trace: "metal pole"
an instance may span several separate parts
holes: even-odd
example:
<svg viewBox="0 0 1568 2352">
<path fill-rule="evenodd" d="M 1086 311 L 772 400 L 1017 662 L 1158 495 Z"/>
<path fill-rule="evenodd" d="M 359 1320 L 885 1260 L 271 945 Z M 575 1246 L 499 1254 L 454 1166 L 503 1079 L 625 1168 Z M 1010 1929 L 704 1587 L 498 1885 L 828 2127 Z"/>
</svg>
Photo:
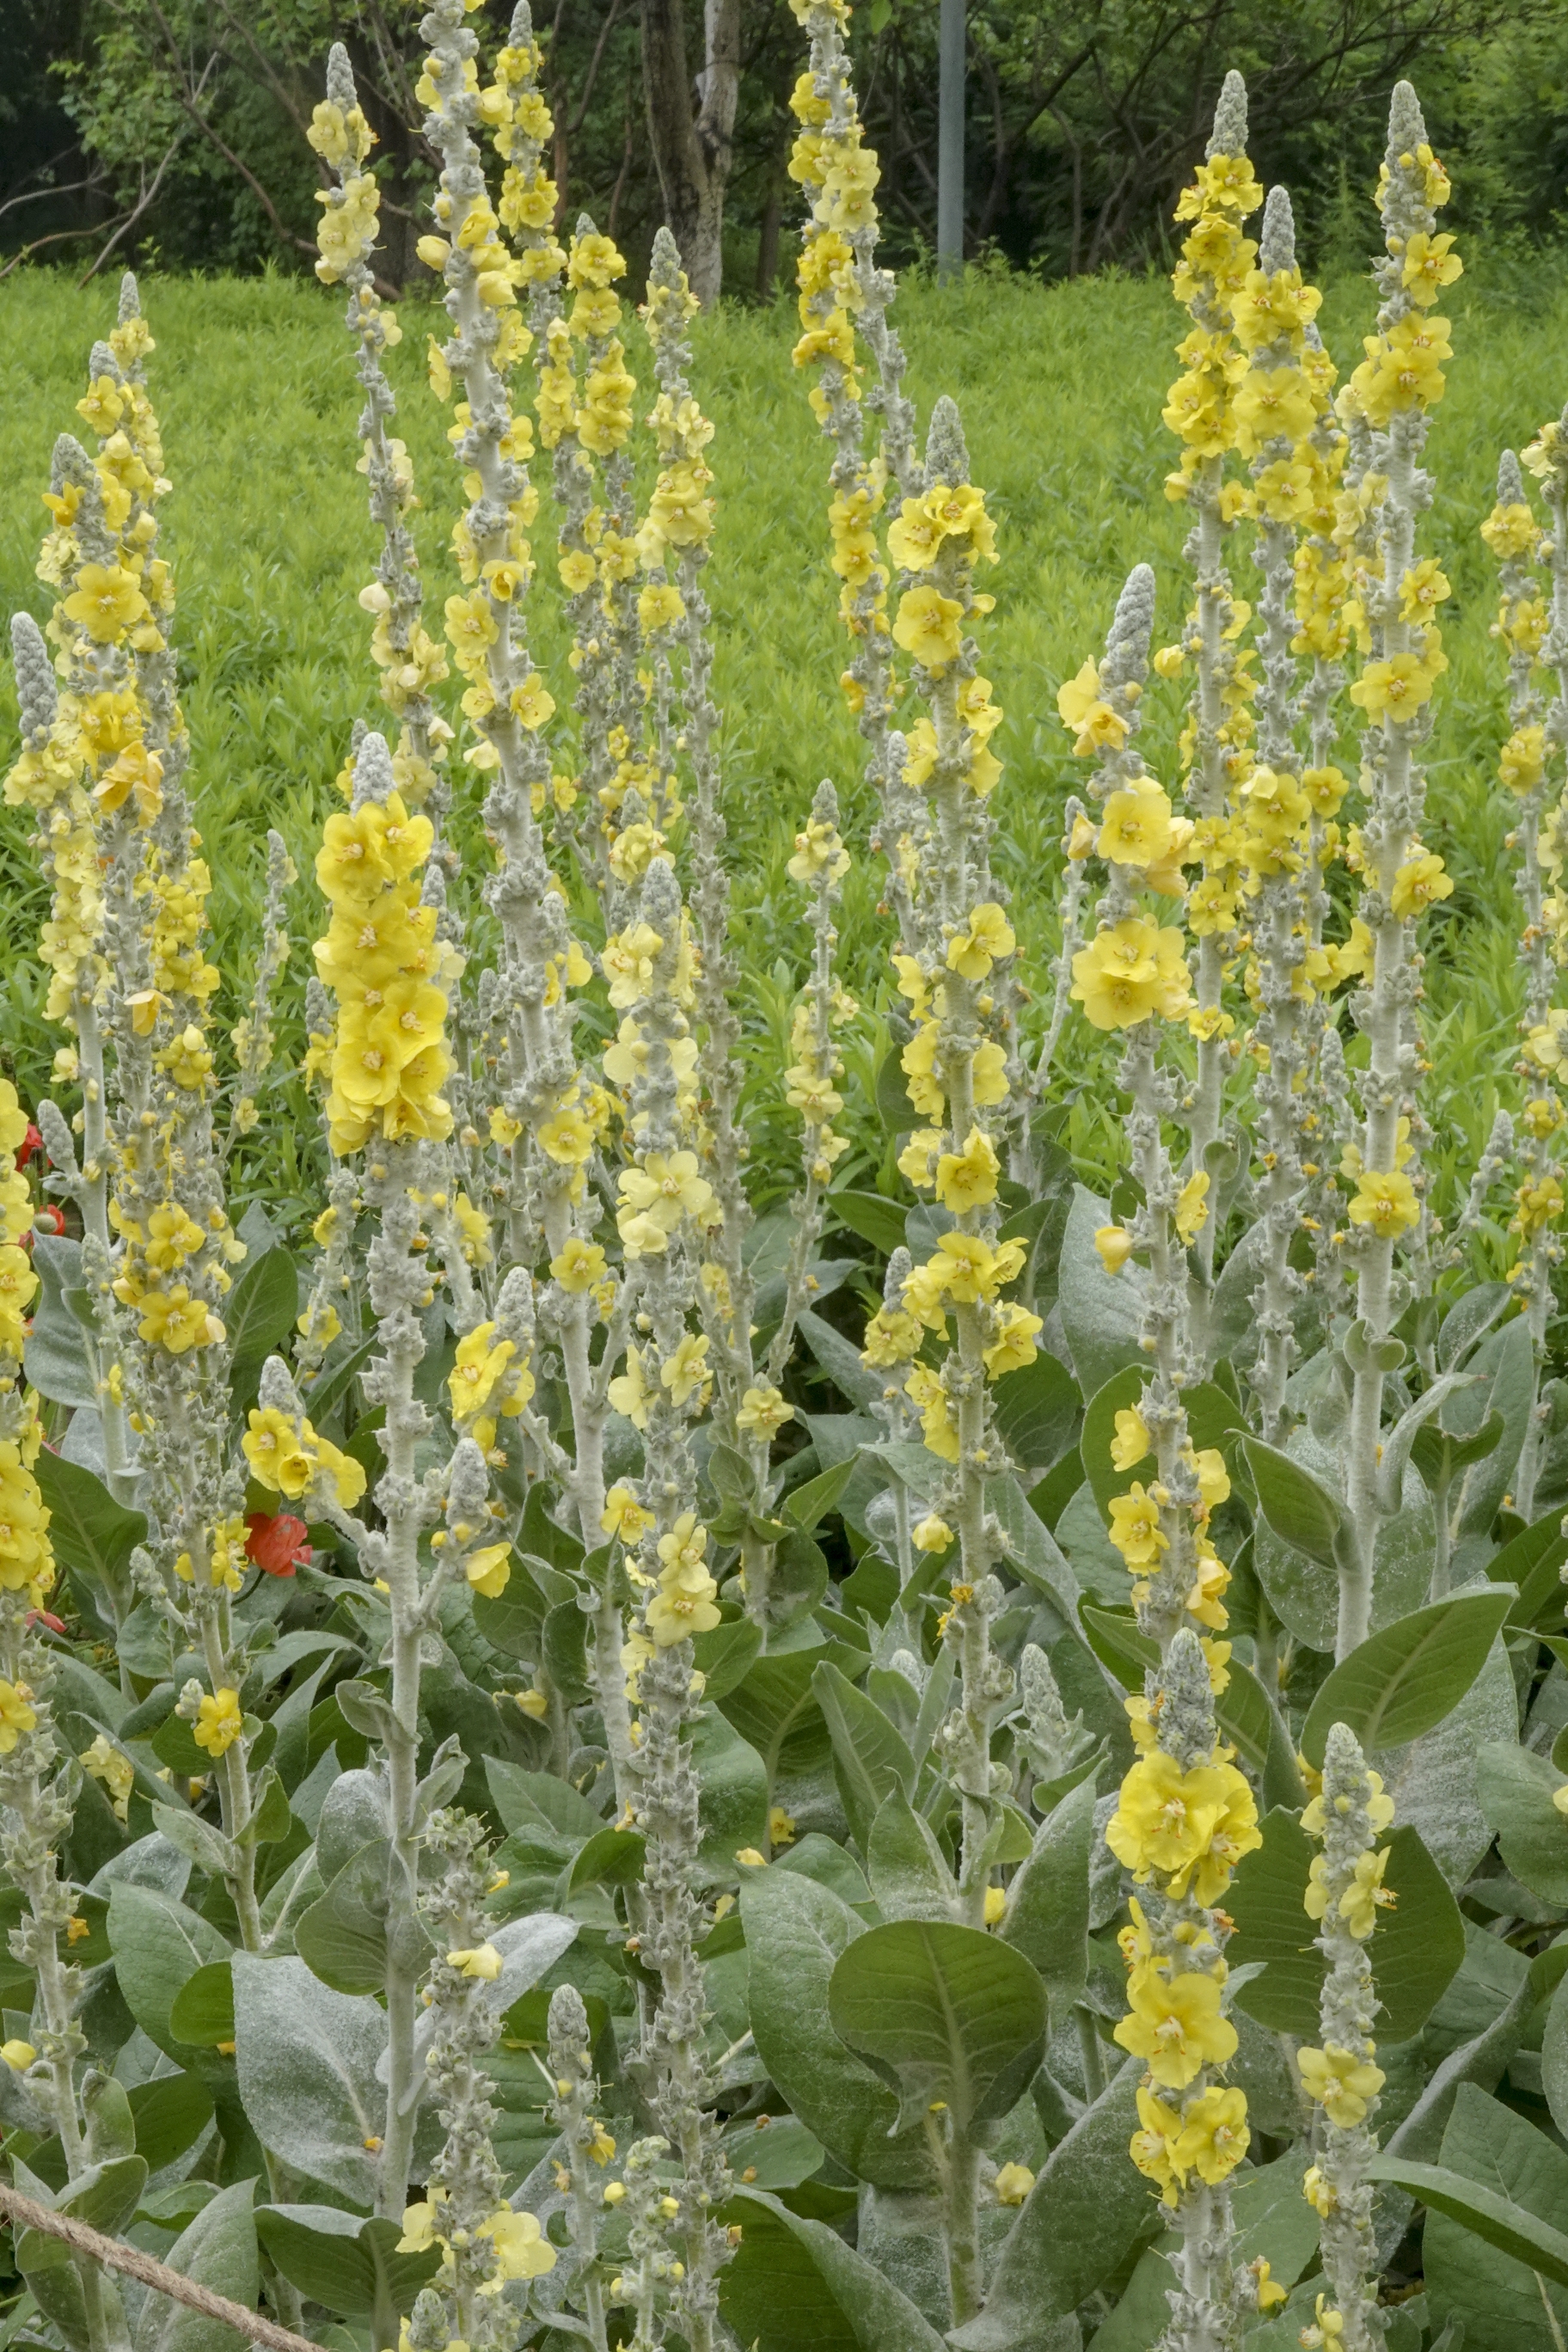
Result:
<svg viewBox="0 0 1568 2352">
<path fill-rule="evenodd" d="M 951 282 L 962 275 L 963 259 L 964 135 L 964 93 L 966 58 L 965 0 L 941 0 L 939 47 L 939 115 L 937 247 L 939 279 Z"/>
</svg>

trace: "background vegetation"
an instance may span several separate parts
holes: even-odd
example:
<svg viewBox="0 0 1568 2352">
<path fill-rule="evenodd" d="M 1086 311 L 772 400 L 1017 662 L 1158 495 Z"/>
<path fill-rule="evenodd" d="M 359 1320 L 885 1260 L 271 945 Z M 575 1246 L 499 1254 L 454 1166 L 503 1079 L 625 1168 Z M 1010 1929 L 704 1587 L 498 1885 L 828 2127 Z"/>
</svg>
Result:
<svg viewBox="0 0 1568 2352">
<path fill-rule="evenodd" d="M 154 278 L 142 292 L 160 347 L 151 365 L 177 492 L 163 509 L 180 584 L 179 645 L 202 829 L 217 843 L 212 913 L 233 1017 L 240 1013 L 258 933 L 266 826 L 280 825 L 305 876 L 354 719 L 379 712 L 356 593 L 368 572 L 372 541 L 352 457 L 358 399 L 334 296 L 274 273 L 260 280 Z M 1100 644 L 1117 590 L 1134 562 L 1152 560 L 1163 582 L 1157 644 L 1178 626 L 1181 515 L 1161 494 L 1173 447 L 1159 416 L 1179 317 L 1162 285 L 1118 277 L 1042 289 L 993 268 L 950 294 L 913 281 L 899 302 L 922 410 L 939 387 L 958 396 L 1003 541 L 988 638 L 1003 727 L 999 857 L 1034 985 L 1047 985 L 1064 798 L 1079 779 L 1055 709 L 1056 686 Z M 808 940 L 783 866 L 816 781 L 829 773 L 844 794 L 856 861 L 841 919 L 847 978 L 871 1013 L 887 984 L 858 737 L 833 687 L 842 656 L 822 516 L 823 453 L 790 359 L 792 313 L 727 307 L 696 329 L 703 396 L 714 415 L 720 520 L 712 576 L 748 1026 L 753 1171 L 763 1198 L 792 1182 L 795 1144 L 777 1077 Z M 1431 923 L 1426 1021 L 1444 1192 L 1475 1164 L 1510 1055 L 1521 981 L 1506 803 L 1493 779 L 1503 721 L 1502 661 L 1489 635 L 1496 587 L 1476 529 L 1492 503 L 1496 448 L 1521 441 L 1563 402 L 1568 293 L 1545 265 L 1479 254 L 1453 294 L 1456 357 L 1431 443 L 1438 496 L 1432 536 L 1455 583 L 1430 773 L 1431 834 L 1458 885 Z M 111 319 L 110 290 L 35 271 L 0 286 L 0 477 L 41 485 L 54 436 L 73 424 L 85 349 Z M 47 1082 L 39 974 L 29 954 L 44 908 L 23 811 L 0 811 L 0 901 L 8 909 L 0 1049 L 28 1099 Z M 1067 1141 L 1087 1171 L 1110 1172 L 1121 1145 L 1087 1024 L 1072 1022 Z M 423 381 L 424 321 L 412 305 L 392 365 L 418 480 L 444 483 L 441 414 Z M 294 1157 L 313 1124 L 301 1096 L 290 1118 L 266 1120 L 241 1188 L 289 1206 L 308 1192 Z M 48 595 L 32 573 L 43 508 L 23 496 L 0 512 L 0 598 L 44 615 Z M 878 1125 L 866 1100 L 881 1040 L 869 1016 L 850 1049 L 854 1183 L 875 1181 Z M 1331 348 L 1349 365 L 1373 309 L 1369 284 L 1347 274 L 1331 283 L 1322 316 Z M 1146 740 L 1153 771 L 1173 783 L 1181 686 L 1152 681 Z M 415 518 L 434 609 L 455 584 L 440 522 Z M 312 937 L 318 905 L 308 877 L 294 894 L 294 937 Z M 0 680 L 0 756 L 8 756 L 16 707 L 8 665 Z M 300 954 L 287 1000 L 298 1020 L 305 971 Z"/>
<path fill-rule="evenodd" d="M 1454 226 L 1528 244 L 1554 233 L 1568 177 L 1568 16 L 1554 0 L 971 0 L 965 223 L 969 247 L 1049 278 L 1167 259 L 1170 205 L 1203 142 L 1225 68 L 1247 74 L 1258 169 L 1296 192 L 1308 264 L 1347 266 L 1363 247 L 1363 194 L 1381 149 L 1387 88 L 1401 72 L 1416 79 L 1435 142 L 1455 170 Z M 178 268 L 308 268 L 314 165 L 302 137 L 330 40 L 344 38 L 378 131 L 392 279 L 412 269 L 413 214 L 432 171 L 412 94 L 417 0 L 0 0 L 0 254 L 29 247 L 85 269 L 119 226 L 121 250 Z M 641 84 L 641 0 L 539 0 L 564 216 L 585 207 L 619 236 L 638 274 L 663 213 Z M 787 261 L 798 194 L 786 177 L 788 92 L 802 64 L 801 36 L 785 0 L 743 0 L 740 19 L 741 75 L 726 222 L 726 286 L 766 298 Z M 856 70 L 870 139 L 880 152 L 890 254 L 906 262 L 934 242 L 937 0 L 870 0 L 855 20 Z M 510 0 L 488 0 L 480 23 L 487 50 L 509 21 Z M 701 67 L 702 9 L 689 5 L 684 34 L 693 77 Z"/>
</svg>

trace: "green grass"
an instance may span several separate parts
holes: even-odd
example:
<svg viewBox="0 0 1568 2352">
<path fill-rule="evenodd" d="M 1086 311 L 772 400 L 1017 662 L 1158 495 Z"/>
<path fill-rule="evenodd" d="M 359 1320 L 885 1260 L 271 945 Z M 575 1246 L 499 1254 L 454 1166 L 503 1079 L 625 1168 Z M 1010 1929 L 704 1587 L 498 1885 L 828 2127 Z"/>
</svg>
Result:
<svg viewBox="0 0 1568 2352">
<path fill-rule="evenodd" d="M 340 298 L 302 280 L 151 279 L 142 297 L 159 347 L 149 370 L 175 490 L 163 509 L 179 590 L 178 639 L 199 822 L 216 877 L 212 911 L 228 1018 L 237 1018 L 251 962 L 268 825 L 280 827 L 304 876 L 290 909 L 298 992 L 317 921 L 310 855 L 353 720 L 380 716 L 356 594 L 375 553 L 354 461 L 357 400 Z M 1062 804 L 1076 775 L 1054 709 L 1057 684 L 1100 645 L 1119 585 L 1134 562 L 1152 561 L 1159 577 L 1158 643 L 1175 632 L 1184 600 L 1181 513 L 1161 495 L 1173 448 L 1159 415 L 1179 319 L 1162 283 L 1103 279 L 1042 289 L 1022 279 L 973 275 L 961 293 L 909 286 L 898 308 L 922 419 L 938 391 L 954 394 L 1002 535 L 984 665 L 1005 709 L 996 866 L 1012 888 L 1028 980 L 1042 985 L 1053 940 Z M 852 1086 L 868 1082 L 885 964 L 858 740 L 835 684 L 844 656 L 825 555 L 825 454 L 790 359 L 793 311 L 725 310 L 697 328 L 699 393 L 714 417 L 720 520 L 711 572 L 730 821 L 752 1045 L 754 1164 L 775 1191 L 791 1181 L 789 1128 L 770 1086 L 807 938 L 784 867 L 793 831 L 823 774 L 839 785 L 857 856 L 841 926 L 847 977 L 868 1005 L 868 1040 L 851 1059 Z M 1530 278 L 1468 277 L 1454 292 L 1455 359 L 1429 449 L 1437 498 L 1425 534 L 1455 583 L 1444 623 L 1450 662 L 1429 757 L 1430 844 L 1443 851 L 1458 887 L 1432 926 L 1427 978 L 1431 1120 L 1448 1172 L 1472 1164 L 1510 1062 L 1520 982 L 1505 800 L 1491 779 L 1502 723 L 1502 665 L 1488 635 L 1495 591 L 1476 529 L 1491 504 L 1498 448 L 1524 440 L 1568 393 L 1568 299 L 1542 258 Z M 113 289 L 36 273 L 0 285 L 0 597 L 44 616 L 48 594 L 32 573 L 52 442 L 74 419 L 90 342 L 113 322 Z M 43 1031 L 30 945 L 42 909 L 21 812 L 0 813 L 0 894 L 7 959 L 0 1048 L 29 1091 L 44 1084 L 55 1040 Z M 446 543 L 458 485 L 423 368 L 426 321 L 409 307 L 393 371 L 425 509 L 416 520 L 433 612 L 455 582 Z M 1117 1150 L 1104 1052 L 1078 1027 L 1068 1076 L 1081 1082 L 1069 1139 L 1091 1165 Z M 1344 371 L 1371 320 L 1371 286 L 1352 280 L 1330 288 L 1322 325 Z M 1153 770 L 1173 782 L 1180 688 L 1152 683 L 1145 742 Z M 300 1196 L 293 1133 L 269 1136 L 242 1188 Z M 15 703 L 7 667 L 0 692 L 0 759 L 15 748 Z M 548 509 L 535 538 L 549 552 Z M 547 621 L 541 649 L 561 650 Z"/>
</svg>

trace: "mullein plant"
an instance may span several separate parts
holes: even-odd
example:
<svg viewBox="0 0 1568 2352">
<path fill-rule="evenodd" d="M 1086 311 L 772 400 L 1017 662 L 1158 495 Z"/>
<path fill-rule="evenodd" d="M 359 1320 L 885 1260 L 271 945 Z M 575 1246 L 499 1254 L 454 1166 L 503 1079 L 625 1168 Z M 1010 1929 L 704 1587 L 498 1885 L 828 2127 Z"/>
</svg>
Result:
<svg viewBox="0 0 1568 2352">
<path fill-rule="evenodd" d="M 1189 1134 L 1189 1177 L 1215 1178 L 1222 1165 L 1225 1077 L 1232 1060 L 1234 1019 L 1224 1005 L 1224 982 L 1237 922 L 1228 827 L 1235 786 L 1252 732 L 1252 649 L 1240 642 L 1251 609 L 1233 599 L 1226 545 L 1247 500 L 1242 482 L 1226 478 L 1227 459 L 1246 436 L 1280 431 L 1299 395 L 1283 398 L 1273 370 L 1250 369 L 1235 331 L 1235 306 L 1253 274 L 1258 247 L 1242 229 L 1264 198 L 1247 155 L 1247 91 L 1238 73 L 1226 76 L 1202 166 L 1177 205 L 1177 223 L 1188 224 L 1174 284 L 1193 327 L 1176 349 L 1184 369 L 1170 389 L 1163 419 L 1183 443 L 1181 463 L 1166 482 L 1166 497 L 1194 509 L 1185 551 L 1195 591 L 1180 642 L 1158 656 L 1162 675 L 1176 676 L 1190 660 L 1194 677 L 1182 747 L 1194 830 L 1190 845 L 1201 877 L 1188 897 L 1188 923 L 1196 942 L 1191 1026 L 1196 1043 L 1197 1074 L 1180 1108 Z M 1197 1269 L 1205 1286 L 1212 1282 L 1215 1230 L 1211 1218 L 1198 1237 Z M 1077 680 L 1086 716 L 1096 700 L 1091 663 Z"/>
<path fill-rule="evenodd" d="M 25 1246 L 34 1218 L 29 1188 L 16 1163 L 30 1126 L 13 1087 L 0 1080 L 0 1862 L 26 1907 L 8 1941 L 12 1956 L 36 1971 L 38 1992 L 28 2039 L 14 2037 L 0 2053 L 6 2121 L 58 2134 L 69 2179 L 79 2177 L 89 2161 L 75 2065 L 89 2043 L 77 2017 L 86 1984 L 69 1952 L 86 1930 L 60 1852 L 69 1831 L 84 1768 L 63 1759 L 50 1701 L 56 1663 L 40 1624 L 56 1580 L 46 1507 L 34 1473 L 43 1433 L 22 1365 L 26 1309 L 39 1287 Z M 91 2352 L 104 2352 L 122 2326 L 113 2286 L 85 2260 L 78 2266 Z"/>
<path fill-rule="evenodd" d="M 1192 1333 L 1193 1247 L 1208 1216 L 1206 1170 L 1180 1180 L 1163 1135 L 1181 1111 L 1180 1081 L 1160 1066 L 1162 1030 L 1186 1026 L 1194 1003 L 1181 928 L 1142 912 L 1140 893 L 1180 897 L 1179 838 L 1169 798 L 1144 771 L 1136 738 L 1153 618 L 1153 577 L 1142 566 L 1128 580 L 1095 678 L 1095 702 L 1076 715 L 1098 742 L 1099 827 L 1079 854 L 1099 856 L 1106 878 L 1094 938 L 1075 956 L 1073 993 L 1094 1027 L 1125 1035 L 1121 1085 L 1132 1100 L 1126 1130 L 1142 1204 L 1130 1223 L 1102 1227 L 1095 1243 L 1109 1276 L 1139 1254 L 1149 1269 L 1141 1342 L 1150 1371 L 1137 1402 L 1117 1412 L 1111 1455 L 1116 1470 L 1152 1469 L 1110 1503 L 1110 1537 L 1130 1570 L 1140 1627 L 1160 1648 L 1142 1696 L 1126 1702 L 1140 1757 L 1124 1779 L 1106 1841 L 1141 1889 L 1122 1939 L 1131 2013 L 1115 2028 L 1118 2042 L 1148 2063 L 1131 2154 L 1158 2186 L 1182 2235 L 1170 2341 L 1192 2347 L 1234 2340 L 1244 2313 L 1278 2298 L 1266 2273 L 1237 2273 L 1226 2182 L 1249 2146 L 1246 2095 L 1223 2078 L 1238 2040 L 1227 2011 L 1224 1892 L 1237 1864 L 1261 1843 L 1253 1792 L 1216 1733 L 1213 1696 L 1228 1684 L 1226 1592 L 1231 1578 L 1208 1533 L 1211 1516 L 1231 1492 L 1221 1454 L 1192 1446 L 1182 1395 L 1202 1369 Z"/>
<path fill-rule="evenodd" d="M 248 1949 L 265 1940 L 257 1886 L 258 1840 L 270 1781 L 251 1770 L 249 1748 L 259 1726 L 241 1706 L 248 1643 L 230 1607 L 246 1569 L 245 1476 L 229 1442 L 225 1303 L 246 1250 L 228 1223 L 214 1117 L 217 1093 L 207 1009 L 219 976 L 205 956 L 205 904 L 211 882 L 183 784 L 189 747 L 174 693 L 172 571 L 157 551 L 157 503 L 169 488 L 142 364 L 153 345 L 128 277 L 114 332 L 92 355 L 93 382 L 79 410 L 100 437 L 94 460 L 68 437 L 57 448 L 50 532 L 39 571 L 60 593 L 50 626 L 63 691 L 57 696 L 27 625 L 16 628 L 30 719 L 27 746 L 8 789 L 45 813 L 41 839 L 55 875 L 56 908 L 42 946 L 57 974 L 56 1013 L 74 1033 L 56 1069 L 81 1085 L 80 1157 L 63 1115 L 50 1103 L 39 1108 L 56 1189 L 75 1203 L 83 1225 L 81 1268 L 90 1307 L 106 1483 L 147 1512 L 148 1539 L 132 1554 L 125 1585 L 103 1578 L 100 1601 L 118 1626 L 139 1593 L 163 1621 L 174 1654 L 199 1661 L 178 1701 L 195 1740 L 216 1767 L 222 1828 L 189 1822 L 180 1805 L 168 1810 L 167 1831 L 219 1866 Z M 61 853 L 73 827 L 86 827 L 100 883 L 62 986 Z M 275 936 L 262 957 L 262 990 L 279 956 Z"/>
<path fill-rule="evenodd" d="M 1379 1842 L 1393 1822 L 1394 1806 L 1348 1727 L 1336 1722 L 1327 1734 L 1321 1789 L 1302 1811 L 1302 1826 L 1322 1847 L 1311 1861 L 1304 1902 L 1327 1967 L 1320 2005 L 1321 2046 L 1299 2046 L 1295 2064 L 1313 2110 L 1313 2163 L 1305 2174 L 1304 2193 L 1319 2216 L 1326 2288 L 1316 2299 L 1314 2319 L 1302 2343 L 1345 2347 L 1345 2352 L 1374 2352 L 1384 2339 L 1377 2305 L 1378 2262 L 1373 2220 L 1373 2188 L 1366 2169 L 1378 2147 L 1372 2128 L 1385 2075 L 1377 2065 L 1373 2030 L 1378 2005 L 1369 1946 L 1381 1910 L 1393 1906 L 1394 1896 L 1383 1884 L 1391 1849 Z"/>
<path fill-rule="evenodd" d="M 1563 862 L 1561 786 L 1552 805 L 1564 740 L 1561 678 L 1568 638 L 1568 464 L 1560 420 L 1549 423 L 1525 453 L 1545 492 L 1552 530 L 1542 533 L 1515 453 L 1505 450 L 1500 462 L 1497 502 L 1480 532 L 1500 570 L 1500 600 L 1494 631 L 1508 654 L 1510 731 L 1499 758 L 1499 781 L 1517 798 L 1518 811 L 1508 843 L 1519 855 L 1515 885 L 1523 912 L 1525 994 L 1517 1075 L 1526 1088 L 1514 1130 L 1519 1177 L 1510 1227 L 1519 1243 L 1510 1279 L 1530 1324 L 1538 1390 L 1552 1304 L 1552 1272 L 1563 1255 L 1558 1228 L 1564 1210 L 1561 1139 L 1567 1116 L 1559 1088 L 1568 1017 L 1553 1002 L 1565 933 L 1563 901 L 1556 886 Z M 1514 1483 L 1514 1507 L 1527 1521 L 1531 1518 L 1543 1434 L 1543 1408 L 1537 1395 Z M 1550 565 L 1544 595 L 1539 565 Z"/>
<path fill-rule="evenodd" d="M 1430 500 L 1430 478 L 1419 466 L 1433 409 L 1446 387 L 1441 362 L 1449 356 L 1448 325 L 1434 306 L 1462 268 L 1449 236 L 1436 232 L 1436 214 L 1450 194 L 1448 179 L 1432 152 L 1414 90 L 1395 85 L 1379 191 L 1386 254 L 1373 269 L 1382 299 L 1375 332 L 1339 398 L 1342 418 L 1364 427 L 1366 491 L 1381 562 L 1357 568 L 1355 605 L 1369 655 L 1349 693 L 1363 714 L 1362 760 L 1365 815 L 1346 839 L 1346 858 L 1363 880 L 1358 912 L 1370 938 L 1365 982 L 1351 1000 L 1353 1018 L 1369 1041 L 1368 1062 L 1357 1083 L 1361 1125 L 1343 1163 L 1355 1186 L 1341 1250 L 1355 1278 L 1355 1317 L 1343 1346 L 1352 1384 L 1347 1435 L 1348 1557 L 1342 1568 L 1336 1655 L 1343 1656 L 1370 1632 L 1373 1549 L 1379 1522 L 1399 1505 L 1380 1478 L 1384 1391 L 1405 1349 L 1392 1328 L 1422 1283 L 1426 1220 L 1416 1086 L 1423 1068 L 1419 1033 L 1420 968 L 1415 929 L 1427 909 L 1452 893 L 1452 879 L 1419 837 L 1426 796 L 1419 751 L 1430 731 L 1432 690 L 1447 665 L 1435 614 L 1450 589 L 1436 558 L 1417 555 L 1416 523 Z M 1408 1272 L 1399 1270 L 1400 1251 L 1411 1254 Z"/>
</svg>

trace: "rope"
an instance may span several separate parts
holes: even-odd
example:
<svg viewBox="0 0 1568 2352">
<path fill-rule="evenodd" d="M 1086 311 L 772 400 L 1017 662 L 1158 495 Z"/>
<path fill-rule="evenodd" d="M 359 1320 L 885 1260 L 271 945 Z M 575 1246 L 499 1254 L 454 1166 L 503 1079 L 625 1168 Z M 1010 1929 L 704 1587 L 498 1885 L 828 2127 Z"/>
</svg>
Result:
<svg viewBox="0 0 1568 2352">
<path fill-rule="evenodd" d="M 229 2326 L 242 2337 L 269 2352 L 321 2352 L 313 2342 L 201 2285 L 132 2245 L 107 2236 L 77 2219 L 46 2209 L 12 2188 L 0 2183 L 0 2212 L 16 2226 L 57 2239 L 79 2254 L 110 2270 L 121 2273 L 210 2318 Z"/>
</svg>

